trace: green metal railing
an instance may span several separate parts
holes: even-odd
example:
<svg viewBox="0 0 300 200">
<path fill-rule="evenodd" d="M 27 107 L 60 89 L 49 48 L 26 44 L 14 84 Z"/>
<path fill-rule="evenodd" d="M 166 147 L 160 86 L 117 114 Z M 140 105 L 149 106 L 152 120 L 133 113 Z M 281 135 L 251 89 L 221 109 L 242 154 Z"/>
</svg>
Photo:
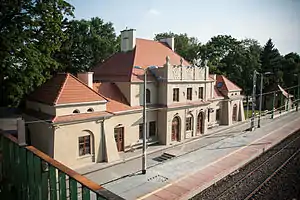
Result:
<svg viewBox="0 0 300 200">
<path fill-rule="evenodd" d="M 69 168 L 56 161 L 32 146 L 22 147 L 18 145 L 16 138 L 0 130 L 0 179 L 2 187 L 1 191 L 4 190 L 9 190 L 16 199 L 29 200 L 43 200 L 47 199 L 54 200 L 67 200 L 65 199 L 75 200 L 79 199 L 86 200 L 94 199 L 98 200 L 107 199 L 122 199 L 122 198 L 105 189 L 99 185 L 93 182 Z"/>
</svg>

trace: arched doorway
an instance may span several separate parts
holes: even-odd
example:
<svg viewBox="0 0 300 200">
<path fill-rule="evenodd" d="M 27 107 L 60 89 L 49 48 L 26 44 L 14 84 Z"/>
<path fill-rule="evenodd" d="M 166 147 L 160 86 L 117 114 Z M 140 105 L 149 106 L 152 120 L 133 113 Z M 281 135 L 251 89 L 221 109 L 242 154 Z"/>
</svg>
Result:
<svg viewBox="0 0 300 200">
<path fill-rule="evenodd" d="M 233 105 L 232 116 L 232 121 L 237 121 L 237 105 L 235 104 Z"/>
<path fill-rule="evenodd" d="M 204 120 L 204 116 L 203 112 L 201 112 L 198 114 L 197 121 L 197 128 L 196 135 L 203 134 L 204 132 L 204 122 L 203 124 Z"/>
<path fill-rule="evenodd" d="M 177 116 L 173 118 L 172 123 L 172 131 L 171 140 L 174 141 L 179 141 L 180 124 L 180 118 Z"/>
</svg>

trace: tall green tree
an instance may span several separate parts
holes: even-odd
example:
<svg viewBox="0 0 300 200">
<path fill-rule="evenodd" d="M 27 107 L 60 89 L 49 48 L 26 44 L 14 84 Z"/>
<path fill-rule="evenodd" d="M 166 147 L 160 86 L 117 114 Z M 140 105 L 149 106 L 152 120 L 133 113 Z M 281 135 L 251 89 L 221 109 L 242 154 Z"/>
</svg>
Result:
<svg viewBox="0 0 300 200">
<path fill-rule="evenodd" d="M 272 39 L 269 39 L 265 45 L 263 49 L 260 57 L 261 65 L 261 69 L 263 73 L 268 72 L 270 72 L 274 75 L 267 77 L 266 76 L 265 82 L 267 86 L 267 88 L 270 87 L 274 87 L 274 85 L 278 84 L 282 84 L 283 80 L 282 63 L 282 57 L 279 52 L 277 48 L 276 50 L 274 43 L 273 45 Z"/>
<path fill-rule="evenodd" d="M 50 77 L 52 71 L 57 70 L 58 64 L 53 58 L 53 53 L 60 48 L 61 42 L 65 40 L 66 35 L 63 31 L 67 22 L 67 18 L 73 15 L 73 6 L 63 0 L 44 1 L 30 0 L 24 0 L 22 1 L 1 1 L 0 15 L 0 63 L 1 67 L 0 76 L 0 81 L 1 93 L 0 106 L 17 106 L 23 97 L 37 86 L 41 84 Z"/>
<path fill-rule="evenodd" d="M 188 61 L 191 62 L 193 62 L 193 60 L 198 58 L 199 47 L 201 46 L 201 45 L 197 38 L 193 37 L 189 37 L 186 33 L 182 34 L 177 34 L 170 32 L 169 33 L 165 32 L 166 33 L 160 33 L 155 35 L 154 40 L 158 41 L 159 39 L 174 37 L 175 45 L 175 50 L 177 53 Z"/>
<path fill-rule="evenodd" d="M 300 55 L 296 53 L 292 52 L 290 53 L 285 55 L 282 60 L 282 65 L 283 77 L 284 85 L 287 87 L 291 87 L 299 84 L 298 81 L 298 77 L 296 76 L 300 75 Z"/>
<path fill-rule="evenodd" d="M 236 39 L 229 35 L 220 35 L 212 37 L 205 45 L 200 48 L 199 54 L 201 59 L 208 60 L 208 65 L 210 68 L 210 72 L 220 74 L 226 75 L 228 78 L 236 83 L 241 87 L 242 87 L 245 94 L 250 94 L 252 86 L 252 76 L 254 69 L 258 70 L 260 67 L 260 63 L 259 63 L 261 48 L 259 44 L 256 40 L 251 39 L 247 39 L 240 41 Z"/>
<path fill-rule="evenodd" d="M 112 23 L 106 23 L 100 18 L 96 17 L 89 20 L 75 20 L 71 21 L 66 31 L 69 37 L 64 43 L 60 51 L 56 53 L 56 58 L 61 64 L 64 68 L 64 71 L 75 73 L 80 72 L 88 71 L 92 67 L 98 63 L 101 62 L 119 50 L 120 39 L 116 36 L 114 28 Z"/>
</svg>

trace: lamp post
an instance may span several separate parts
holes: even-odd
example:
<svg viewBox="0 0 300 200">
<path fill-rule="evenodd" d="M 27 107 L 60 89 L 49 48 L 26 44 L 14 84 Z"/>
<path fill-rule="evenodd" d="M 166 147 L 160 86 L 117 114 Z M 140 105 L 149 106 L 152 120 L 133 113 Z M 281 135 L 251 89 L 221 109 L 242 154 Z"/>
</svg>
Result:
<svg viewBox="0 0 300 200">
<path fill-rule="evenodd" d="M 299 108 L 297 107 L 299 107 L 300 93 L 300 73 L 296 74 L 293 74 L 298 77 L 298 81 L 297 85 L 298 83 L 297 92 L 297 98 L 295 98 L 297 102 L 296 106 L 296 110 L 297 112 Z"/>
<path fill-rule="evenodd" d="M 274 119 L 275 111 L 275 105 L 276 95 L 277 97 L 276 92 L 274 92 L 273 95 L 272 108 L 272 113 L 271 118 Z"/>
<path fill-rule="evenodd" d="M 254 125 L 255 109 L 255 104 L 256 88 L 256 78 L 257 72 L 258 71 L 254 70 L 253 75 L 253 84 L 252 99 L 252 110 L 251 125 L 250 130 L 253 131 L 254 129 Z"/>
<path fill-rule="evenodd" d="M 143 140 L 142 157 L 142 174 L 146 174 L 147 165 L 146 164 L 146 145 L 147 133 L 147 129 L 146 122 L 147 124 L 146 115 L 146 92 L 147 86 L 146 88 L 147 80 L 147 73 L 148 69 L 156 69 L 159 67 L 155 66 L 151 66 L 144 68 L 143 68 L 139 66 L 134 66 L 134 68 L 143 70 L 144 72 L 144 76 L 143 93 Z"/>
<path fill-rule="evenodd" d="M 261 77 L 260 78 L 260 92 L 259 107 L 259 113 L 258 122 L 258 126 L 256 127 L 260 128 L 261 115 L 262 105 L 262 99 L 263 85 L 263 81 L 264 75 L 268 75 L 273 73 L 270 72 L 267 72 L 263 73 L 259 73 Z"/>
</svg>

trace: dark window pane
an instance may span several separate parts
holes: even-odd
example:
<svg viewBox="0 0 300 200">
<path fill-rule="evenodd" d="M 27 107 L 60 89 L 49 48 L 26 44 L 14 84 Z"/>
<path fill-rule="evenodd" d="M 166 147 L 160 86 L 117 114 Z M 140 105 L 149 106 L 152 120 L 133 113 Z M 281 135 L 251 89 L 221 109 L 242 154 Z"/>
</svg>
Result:
<svg viewBox="0 0 300 200">
<path fill-rule="evenodd" d="M 143 139 L 143 124 L 139 124 L 139 139 Z"/>
</svg>

